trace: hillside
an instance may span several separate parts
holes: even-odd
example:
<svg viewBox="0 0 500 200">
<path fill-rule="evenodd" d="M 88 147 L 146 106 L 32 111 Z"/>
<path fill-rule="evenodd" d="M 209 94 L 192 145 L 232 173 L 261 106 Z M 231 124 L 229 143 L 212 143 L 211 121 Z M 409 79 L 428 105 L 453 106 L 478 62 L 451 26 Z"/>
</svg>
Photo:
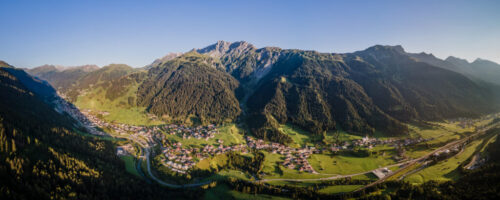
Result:
<svg viewBox="0 0 500 200">
<path fill-rule="evenodd" d="M 471 63 L 466 62 L 460 62 L 458 59 L 450 57 L 445 60 L 455 65 L 460 67 L 466 69 L 468 74 L 472 77 L 474 77 L 484 81 L 500 85 L 500 65 L 491 61 L 481 59 L 477 59 Z"/>
<path fill-rule="evenodd" d="M 459 73 L 479 83 L 484 82 L 488 84 L 495 84 L 500 87 L 500 79 L 497 77 L 500 77 L 500 65 L 491 61 L 481 59 L 477 59 L 471 63 L 466 60 L 451 56 L 443 60 L 438 58 L 431 54 L 421 53 L 417 54 L 407 53 L 413 58 L 414 58 L 418 61 L 427 63 L 431 65 Z"/>
<path fill-rule="evenodd" d="M 182 121 L 191 120 L 200 120 L 204 123 L 220 123 L 226 121 L 234 121 L 240 112 L 238 101 L 235 96 L 234 91 L 238 86 L 238 81 L 228 74 L 218 69 L 220 65 L 217 60 L 211 59 L 210 57 L 191 52 L 180 57 L 166 62 L 159 66 L 150 69 L 142 84 L 139 87 L 137 94 L 137 105 L 147 107 L 148 111 L 162 117 L 167 120 L 178 120 Z M 197 119 L 190 119 L 193 117 Z"/>
<path fill-rule="evenodd" d="M 219 59 L 226 65 L 226 70 L 241 81 L 240 91 L 245 95 L 238 95 L 243 106 L 248 108 L 250 126 L 258 136 L 270 139 L 287 138 L 277 131 L 278 124 L 290 123 L 298 125 L 310 132 L 315 133 L 341 128 L 352 133 L 371 134 L 377 129 L 391 135 L 405 134 L 407 130 L 402 123 L 414 120 L 440 120 L 462 116 L 476 116 L 496 108 L 491 88 L 476 84 L 462 75 L 424 63 L 416 61 L 408 56 L 400 46 L 375 46 L 362 51 L 349 54 L 329 54 L 297 50 L 283 50 L 276 48 L 255 49 L 252 45 L 242 42 L 229 43 L 225 42 L 218 43 L 198 51 Z M 261 56 L 258 52 L 269 52 L 264 54 L 270 56 Z M 247 71 L 246 76 L 236 72 Z M 260 67 L 259 63 L 267 63 Z"/>
<path fill-rule="evenodd" d="M 28 73 L 39 78 L 47 81 L 55 88 L 64 92 L 65 91 L 76 83 L 77 80 L 91 72 L 100 69 L 94 65 L 88 65 L 72 67 L 63 68 L 61 67 L 57 67 L 53 65 L 46 65 L 27 70 Z"/>
<path fill-rule="evenodd" d="M 74 127 L 74 121 L 66 116 L 57 113 L 52 105 L 46 103 L 43 98 L 29 88 L 42 88 L 46 86 L 33 86 L 27 87 L 21 79 L 29 80 L 30 76 L 19 70 L 17 74 L 11 72 L 18 69 L 0 67 L 0 92 L 2 96 L 0 103 L 0 175 L 1 199 L 132 199 L 178 197 L 181 193 L 151 185 L 147 187 L 142 187 L 146 182 L 127 174 L 123 163 L 114 153 L 116 147 L 109 141 L 101 140 L 91 137 L 86 137 L 76 133 Z M 33 78 L 32 83 L 37 83 Z"/>
</svg>

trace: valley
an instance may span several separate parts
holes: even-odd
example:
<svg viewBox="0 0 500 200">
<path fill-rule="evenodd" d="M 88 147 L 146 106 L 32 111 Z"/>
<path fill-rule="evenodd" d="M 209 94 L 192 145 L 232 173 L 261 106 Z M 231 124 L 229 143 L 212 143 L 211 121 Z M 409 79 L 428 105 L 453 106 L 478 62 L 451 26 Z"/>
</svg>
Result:
<svg viewBox="0 0 500 200">
<path fill-rule="evenodd" d="M 194 127 L 185 125 L 167 124 L 144 126 L 111 123 L 92 115 L 90 111 L 84 111 L 84 116 L 93 123 L 89 126 L 104 130 L 100 135 L 126 139 L 117 148 L 123 151 L 117 154 L 127 160 L 127 168 L 135 167 L 133 173 L 168 187 L 176 188 L 197 187 L 210 184 L 220 179 L 235 178 L 258 183 L 266 183 L 274 185 L 285 185 L 289 184 L 299 187 L 307 187 L 308 184 L 340 179 L 365 180 L 366 185 L 327 186 L 320 191 L 325 194 L 335 194 L 363 189 L 387 180 L 406 180 L 416 184 L 422 184 L 422 177 L 428 177 L 424 180 L 447 180 L 450 175 L 446 172 L 438 169 L 444 166 L 449 172 L 459 170 L 465 161 L 471 159 L 477 148 L 488 146 L 483 140 L 492 140 L 495 135 L 484 135 L 485 131 L 499 124 L 488 124 L 498 118 L 500 114 L 495 114 L 476 119 L 463 118 L 444 122 L 427 122 L 426 127 L 410 126 L 410 137 L 363 137 L 339 131 L 327 133 L 325 138 L 338 139 L 331 142 L 319 142 L 318 138 L 308 137 L 308 133 L 290 125 L 283 126 L 284 132 L 294 138 L 295 143 L 290 145 L 268 142 L 244 134 L 246 130 L 234 124 L 199 126 Z M 258 152 L 264 155 L 262 169 L 256 174 L 225 168 L 228 162 L 227 154 L 231 152 L 241 156 L 252 157 Z M 213 170 L 220 169 L 213 172 L 218 175 L 194 177 L 198 170 Z M 441 154 L 450 154 L 435 163 L 430 162 Z M 141 167 L 145 160 L 146 167 Z"/>
<path fill-rule="evenodd" d="M 266 47 L 259 49 L 248 43 L 219 41 L 213 45 L 181 54 L 168 55 L 143 68 L 135 68 L 122 64 L 113 64 L 102 67 L 85 66 L 64 68 L 47 65 L 26 70 L 31 76 L 15 68 L 5 68 L 7 76 L 19 77 L 19 84 L 24 84 L 33 95 L 68 121 L 65 129 L 82 138 L 107 143 L 112 150 L 105 155 L 117 159 L 123 175 L 146 184 L 137 186 L 142 189 L 162 188 L 188 198 L 248 198 L 252 195 L 264 198 L 344 198 L 390 194 L 399 187 L 423 187 L 428 184 L 441 184 L 458 183 L 476 170 L 490 166 L 490 152 L 494 151 L 500 127 L 499 86 L 489 82 L 478 83 L 465 75 L 432 65 L 430 61 L 406 52 L 401 46 L 374 46 L 354 53 L 334 54 Z"/>
</svg>

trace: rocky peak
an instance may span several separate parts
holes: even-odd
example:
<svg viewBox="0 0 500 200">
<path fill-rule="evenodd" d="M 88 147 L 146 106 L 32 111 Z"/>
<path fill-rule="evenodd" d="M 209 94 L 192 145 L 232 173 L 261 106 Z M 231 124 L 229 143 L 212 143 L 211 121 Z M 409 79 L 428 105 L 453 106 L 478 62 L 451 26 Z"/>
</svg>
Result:
<svg viewBox="0 0 500 200">
<path fill-rule="evenodd" d="M 0 67 L 10 68 L 14 68 L 6 62 L 1 60 L 0 61 Z"/>
<path fill-rule="evenodd" d="M 149 69 L 153 67 L 158 66 L 163 63 L 165 62 L 173 59 L 183 55 L 183 53 L 177 52 L 171 52 L 164 56 L 164 57 L 157 59 L 150 64 L 144 67 L 145 69 Z"/>
<path fill-rule="evenodd" d="M 252 44 L 248 44 L 250 43 L 244 41 L 234 42 L 233 43 L 225 41 L 218 41 L 217 43 L 201 49 L 197 49 L 196 52 L 214 57 L 221 57 L 228 54 L 240 55 L 242 53 L 255 48 Z"/>
<path fill-rule="evenodd" d="M 393 45 L 395 46 L 387 45 L 375 45 L 371 47 L 370 47 L 365 50 L 367 52 L 389 52 L 387 51 L 395 52 L 403 54 L 406 53 L 404 49 L 401 45 Z"/>
</svg>

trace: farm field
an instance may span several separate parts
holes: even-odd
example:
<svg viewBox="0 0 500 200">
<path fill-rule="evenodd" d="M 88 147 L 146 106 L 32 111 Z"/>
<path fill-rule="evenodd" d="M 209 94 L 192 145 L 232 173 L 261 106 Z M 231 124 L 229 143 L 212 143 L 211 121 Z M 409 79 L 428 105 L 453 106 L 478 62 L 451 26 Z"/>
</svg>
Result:
<svg viewBox="0 0 500 200">
<path fill-rule="evenodd" d="M 297 127 L 290 124 L 285 124 L 280 126 L 282 127 L 279 129 L 292 138 L 293 142 L 290 146 L 295 148 L 307 146 L 315 146 L 316 143 L 322 140 L 321 136 L 315 136 Z M 362 138 L 362 136 L 354 135 L 341 130 L 337 132 L 333 131 L 326 132 L 324 141 L 329 143 L 333 142 L 336 134 L 338 134 L 338 138 L 335 138 L 341 141 L 348 141 Z"/>
<path fill-rule="evenodd" d="M 392 154 L 388 153 L 384 155 L 361 157 L 356 156 L 349 153 L 341 153 L 341 155 L 313 154 L 308 160 L 312 166 L 317 172 L 325 174 L 338 174 L 342 175 L 359 173 L 369 171 L 375 169 L 395 163 L 395 161 L 391 159 Z"/>
</svg>

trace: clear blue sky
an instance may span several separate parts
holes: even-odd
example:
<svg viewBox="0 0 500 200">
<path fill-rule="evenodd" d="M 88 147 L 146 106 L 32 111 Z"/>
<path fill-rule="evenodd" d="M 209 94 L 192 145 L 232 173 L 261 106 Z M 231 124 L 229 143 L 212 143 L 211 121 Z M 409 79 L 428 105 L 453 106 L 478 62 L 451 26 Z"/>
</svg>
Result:
<svg viewBox="0 0 500 200">
<path fill-rule="evenodd" d="M 442 58 L 452 55 L 472 60 L 478 57 L 500 62 L 500 1 L 376 1 L 372 0 L 318 1 L 267 0 L 259 1 L 220 1 L 216 0 L 194 1 L 126 1 L 93 1 L 85 0 L 51 1 L 0 0 L 0 60 L 4 60 L 18 67 L 33 67 L 45 64 L 53 64 L 70 66 L 86 64 L 97 64 L 101 66 L 113 63 L 124 63 L 136 67 L 141 67 L 170 52 L 184 52 L 194 48 L 201 48 L 219 40 L 234 41 L 246 40 L 258 47 L 273 46 L 341 53 L 361 50 L 376 44 L 401 45 L 409 52 L 430 52 Z"/>
</svg>

